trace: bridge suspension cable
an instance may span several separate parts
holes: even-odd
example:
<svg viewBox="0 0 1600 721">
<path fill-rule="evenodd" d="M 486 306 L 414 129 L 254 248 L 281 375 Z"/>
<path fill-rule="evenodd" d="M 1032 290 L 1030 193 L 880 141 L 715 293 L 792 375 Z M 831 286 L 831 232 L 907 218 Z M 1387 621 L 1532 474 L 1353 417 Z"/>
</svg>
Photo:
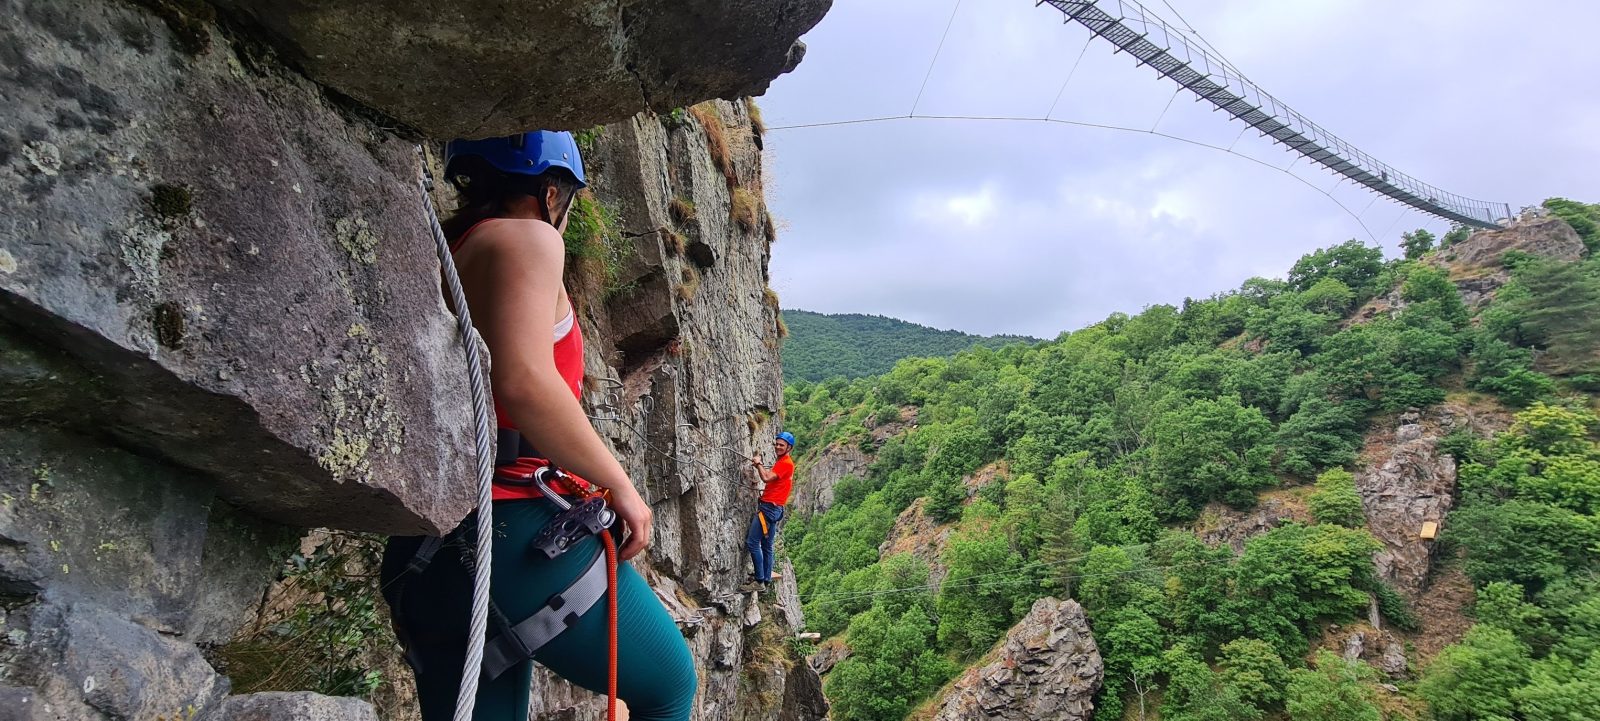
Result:
<svg viewBox="0 0 1600 721">
<path fill-rule="evenodd" d="M 1167 78 L 1267 137 L 1340 175 L 1385 196 L 1429 214 L 1474 227 L 1498 229 L 1500 218 L 1511 218 L 1511 205 L 1477 200 L 1446 191 L 1401 172 L 1353 146 L 1292 109 L 1248 79 L 1195 33 L 1193 37 L 1168 23 L 1136 0 L 1038 0 L 1038 4 L 1049 4 L 1090 31 Z"/>
</svg>

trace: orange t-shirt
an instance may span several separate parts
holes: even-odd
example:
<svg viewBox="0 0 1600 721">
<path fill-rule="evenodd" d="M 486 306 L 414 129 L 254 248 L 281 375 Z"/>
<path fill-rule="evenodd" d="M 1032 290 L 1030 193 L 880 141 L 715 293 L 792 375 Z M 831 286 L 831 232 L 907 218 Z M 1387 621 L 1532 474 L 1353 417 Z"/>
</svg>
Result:
<svg viewBox="0 0 1600 721">
<path fill-rule="evenodd" d="M 778 477 L 774 480 L 768 483 L 760 499 L 762 501 L 782 506 L 786 505 L 791 492 L 794 470 L 794 463 L 791 457 L 786 454 L 778 459 L 770 470 Z"/>
</svg>

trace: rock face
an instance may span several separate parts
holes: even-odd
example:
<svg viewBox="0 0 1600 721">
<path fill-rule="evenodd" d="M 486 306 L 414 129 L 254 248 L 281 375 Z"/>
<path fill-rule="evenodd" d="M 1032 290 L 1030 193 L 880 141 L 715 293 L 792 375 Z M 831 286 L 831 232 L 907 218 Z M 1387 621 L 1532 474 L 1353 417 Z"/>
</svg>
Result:
<svg viewBox="0 0 1600 721">
<path fill-rule="evenodd" d="M 0 250 L 11 260 L 0 275 L 4 330 L 61 351 L 78 369 L 71 380 L 51 376 L 2 391 L 10 414 L 71 424 L 207 474 L 223 498 L 262 516 L 287 523 L 409 533 L 452 528 L 468 509 L 472 471 L 465 375 L 449 317 L 439 296 L 435 254 L 421 215 L 420 167 L 412 146 L 330 105 L 313 85 L 220 46 L 197 58 L 181 53 L 161 20 L 128 4 L 97 0 L 56 1 L 0 0 L 0 13 L 17 21 L 0 30 L 0 93 L 9 100 L 0 107 Z"/>
<path fill-rule="evenodd" d="M 1568 223 L 1553 216 L 1534 216 L 1514 222 L 1501 230 L 1480 230 L 1473 233 L 1465 240 L 1443 251 L 1444 259 L 1461 266 L 1472 267 L 1498 266 L 1504 253 L 1512 249 L 1556 260 L 1577 261 L 1585 249 L 1581 239 Z"/>
<path fill-rule="evenodd" d="M 1251 538 L 1276 528 L 1286 522 L 1309 522 L 1309 518 L 1303 509 L 1293 507 L 1278 498 L 1265 498 L 1252 510 L 1240 511 L 1219 503 L 1208 505 L 1202 516 L 1216 519 L 1206 523 L 1206 528 L 1196 530 L 1202 541 L 1211 546 L 1226 544 L 1237 554 L 1242 553 L 1246 542 Z"/>
<path fill-rule="evenodd" d="M 582 127 L 621 120 L 647 108 L 662 113 L 709 98 L 760 95 L 773 77 L 793 69 L 804 55 L 804 46 L 795 40 L 823 17 L 832 0 L 749 1 L 745 0 L 586 0 L 570 3 L 477 2 L 473 0 L 374 2 L 343 0 L 316 2 L 264 2 L 260 0 L 215 0 L 215 4 L 265 31 L 285 57 L 317 81 L 434 137 L 502 135 L 535 127 Z"/>
<path fill-rule="evenodd" d="M 1093 709 L 1092 699 L 1103 681 L 1103 663 L 1080 606 L 1074 601 L 1045 597 L 1036 601 L 1030 613 L 1010 631 L 990 663 L 969 670 L 949 688 L 934 717 L 937 721 L 964 721 L 981 718 L 1009 721 L 1077 721 L 1090 719 Z"/>
<path fill-rule="evenodd" d="M 348 721 L 378 721 L 378 713 L 368 704 L 355 699 L 324 696 L 307 692 L 269 692 L 230 697 L 216 715 L 213 721 Z"/>
<path fill-rule="evenodd" d="M 873 459 L 857 445 L 848 443 L 836 443 L 825 448 L 799 470 L 792 505 L 798 512 L 809 515 L 823 513 L 833 505 L 835 486 L 846 477 L 863 477 Z"/>
<path fill-rule="evenodd" d="M 1454 459 L 1438 449 L 1438 431 L 1425 426 L 1421 416 L 1413 411 L 1403 415 L 1392 434 L 1377 434 L 1369 440 L 1369 464 L 1355 479 L 1370 531 L 1385 547 L 1374 556 L 1375 567 L 1379 576 L 1413 599 L 1424 590 L 1431 565 L 1434 541 L 1421 538 L 1420 531 L 1424 522 L 1443 523 L 1452 504 L 1456 481 L 1456 465 Z"/>
<path fill-rule="evenodd" d="M 955 524 L 940 524 L 925 512 L 927 498 L 919 498 L 898 515 L 885 541 L 879 546 L 879 558 L 885 558 L 906 552 L 925 563 L 929 570 L 929 583 L 938 585 L 949 571 L 941 559 Z"/>
<path fill-rule="evenodd" d="M 1477 309 L 1487 304 L 1497 289 L 1509 280 L 1511 274 L 1501 266 L 1502 256 L 1508 251 L 1515 250 L 1555 260 L 1576 261 L 1581 257 L 1585 248 L 1581 239 L 1568 223 L 1547 214 L 1535 213 L 1525 215 L 1501 230 L 1478 230 L 1465 240 L 1436 254 L 1435 262 L 1448 264 L 1463 301 L 1469 308 Z"/>
<path fill-rule="evenodd" d="M 876 458 L 875 453 L 864 450 L 862 443 L 843 441 L 836 442 L 816 451 L 806 450 L 797 458 L 797 472 L 791 507 L 801 514 L 812 515 L 827 511 L 833 504 L 835 487 L 846 477 L 865 477 L 868 468 Z M 915 427 L 918 409 L 914 406 L 901 407 L 898 419 L 868 429 L 867 438 L 873 448 L 879 447 L 889 438 L 903 433 L 910 427 Z M 802 444 L 808 439 L 799 439 Z"/>
<path fill-rule="evenodd" d="M 0 227 L 0 651 L 0 701 L 8 711 L 49 719 L 217 719 L 264 713 L 360 718 L 360 707 L 303 697 L 228 699 L 229 683 L 202 656 L 198 646 L 225 643 L 247 619 L 307 526 L 406 534 L 449 529 L 467 512 L 472 492 L 470 412 L 456 335 L 438 290 L 438 266 L 423 217 L 415 147 L 351 101 L 356 88 L 330 93 L 283 66 L 239 27 L 287 28 L 277 38 L 337 72 L 341 55 L 317 58 L 318 13 L 356 12 L 356 3 L 224 3 L 247 22 L 226 32 L 176 8 L 204 9 L 203 3 L 0 0 Z M 748 718 L 752 694 L 779 699 L 795 719 L 817 718 L 824 707 L 814 673 L 779 674 L 753 686 L 741 668 L 759 652 L 742 619 L 762 611 L 734 590 L 745 572 L 743 533 L 754 503 L 742 460 L 767 446 L 780 396 L 776 297 L 764 286 L 774 226 L 760 201 L 759 143 L 744 103 L 717 102 L 664 118 L 647 114 L 606 127 L 589 158 L 597 200 L 614 211 L 614 232 L 597 260 L 575 257 L 568 275 L 588 341 L 586 404 L 656 512 L 656 545 L 637 562 L 680 623 L 701 668 L 695 719 Z M 628 95 L 607 95 L 612 118 L 656 102 L 675 104 L 758 85 L 781 68 L 792 40 L 826 4 L 727 7 L 657 3 L 599 12 L 590 4 L 552 11 L 613 26 L 619 62 L 633 65 Z M 489 17 L 463 4 L 444 26 L 440 7 L 385 5 L 362 17 L 391 19 L 336 31 L 442 33 Z M 565 117 L 505 89 L 497 108 L 469 108 L 481 128 Z M 541 677 L 536 711 L 594 717 L 595 696 Z M 517 71 L 558 87 L 589 87 L 553 66 Z M 413 43 L 402 82 L 436 55 Z M 390 42 L 361 46 L 362 61 L 389 58 Z M 799 624 L 797 608 L 772 609 L 780 624 Z M 419 128 L 429 120 L 377 107 Z M 449 108 L 437 91 L 414 95 Z M 711 49 L 681 41 L 716 38 Z M 682 30 L 705 21 L 709 34 Z"/>
</svg>

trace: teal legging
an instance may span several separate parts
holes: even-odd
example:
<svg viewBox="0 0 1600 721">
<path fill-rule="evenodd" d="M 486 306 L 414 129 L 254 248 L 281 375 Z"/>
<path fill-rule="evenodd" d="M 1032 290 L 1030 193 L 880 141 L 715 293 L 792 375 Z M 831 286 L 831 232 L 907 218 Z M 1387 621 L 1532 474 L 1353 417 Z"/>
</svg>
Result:
<svg viewBox="0 0 1600 721">
<path fill-rule="evenodd" d="M 404 571 L 421 539 L 402 536 L 390 539 L 383 562 L 382 581 L 398 631 L 407 642 L 407 657 L 415 674 L 423 721 L 448 721 L 452 716 L 465 656 L 465 643 L 470 607 L 471 576 L 461 550 L 475 537 L 469 532 L 462 541 L 446 543 L 421 575 Z M 682 635 L 648 585 L 628 563 L 618 566 L 618 693 L 635 721 L 684 721 L 689 718 L 697 683 L 693 661 Z M 590 537 L 557 559 L 549 560 L 530 547 L 531 540 L 558 510 L 545 500 L 495 501 L 491 597 L 512 625 L 532 615 L 581 573 L 600 546 L 598 538 Z M 574 625 L 540 649 L 534 659 L 567 680 L 603 696 L 607 689 L 606 602 L 603 597 Z M 528 709 L 533 663 L 528 661 L 509 670 L 493 681 L 480 684 L 473 721 L 524 721 Z M 491 621 L 489 635 L 496 635 L 495 624 Z"/>
</svg>

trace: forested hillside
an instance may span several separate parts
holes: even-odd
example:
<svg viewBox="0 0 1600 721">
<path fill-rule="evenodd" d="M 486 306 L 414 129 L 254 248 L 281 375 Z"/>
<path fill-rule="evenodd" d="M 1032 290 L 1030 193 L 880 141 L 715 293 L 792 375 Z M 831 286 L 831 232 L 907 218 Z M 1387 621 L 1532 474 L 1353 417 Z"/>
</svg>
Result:
<svg viewBox="0 0 1600 721">
<path fill-rule="evenodd" d="M 1037 339 L 1018 336 L 978 336 L 951 330 L 940 330 L 883 316 L 854 314 L 822 314 L 799 310 L 783 310 L 783 318 L 790 333 L 781 350 L 786 382 L 819 381 L 834 377 L 855 378 L 886 373 L 903 358 L 948 356 L 975 346 L 998 348 L 1013 343 L 1036 343 Z"/>
<path fill-rule="evenodd" d="M 960 669 L 980 660 L 1042 596 L 1071 597 L 1082 605 L 1104 664 L 1094 719 L 1365 721 L 1388 719 L 1571 721 L 1600 718 L 1600 434 L 1594 395 L 1600 388 L 1600 207 L 1554 200 L 1546 212 L 1497 233 L 1406 234 L 1406 258 L 1389 260 L 1356 240 L 1305 255 L 1281 279 L 1251 278 L 1237 290 L 1105 320 L 1050 342 L 906 360 L 877 377 L 793 383 L 787 390 L 786 423 L 803 448 L 800 485 L 829 483 L 831 507 L 788 524 L 784 539 L 798 577 L 808 625 L 826 638 L 818 658 L 836 720 L 932 718 Z"/>
</svg>

